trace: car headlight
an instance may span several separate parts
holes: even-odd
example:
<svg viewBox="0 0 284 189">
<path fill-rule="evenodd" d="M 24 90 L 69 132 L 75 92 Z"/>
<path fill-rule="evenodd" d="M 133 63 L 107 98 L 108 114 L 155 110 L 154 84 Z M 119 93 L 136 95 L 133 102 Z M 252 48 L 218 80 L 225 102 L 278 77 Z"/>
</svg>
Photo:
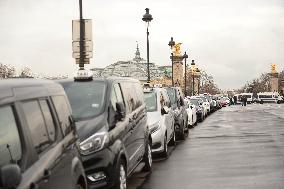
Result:
<svg viewBox="0 0 284 189">
<path fill-rule="evenodd" d="M 150 132 L 151 134 L 156 132 L 157 131 L 161 128 L 161 124 L 158 122 L 154 124 L 150 127 Z"/>
<path fill-rule="evenodd" d="M 100 132 L 96 133 L 80 143 L 79 145 L 81 153 L 84 155 L 86 155 L 99 151 L 104 148 L 105 144 L 108 142 L 109 138 L 108 133 L 104 131 L 102 132 Z"/>
</svg>

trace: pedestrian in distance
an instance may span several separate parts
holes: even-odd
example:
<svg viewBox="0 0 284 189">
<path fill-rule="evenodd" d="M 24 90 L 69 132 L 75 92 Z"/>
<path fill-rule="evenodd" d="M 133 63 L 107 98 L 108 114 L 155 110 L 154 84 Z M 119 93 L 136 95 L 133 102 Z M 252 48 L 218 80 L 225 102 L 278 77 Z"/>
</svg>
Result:
<svg viewBox="0 0 284 189">
<path fill-rule="evenodd" d="M 234 98 L 234 105 L 237 105 L 237 96 L 232 97 Z"/>
<path fill-rule="evenodd" d="M 246 106 L 247 104 L 247 99 L 245 95 L 242 95 L 241 99 L 242 101 L 242 106 Z"/>
<path fill-rule="evenodd" d="M 233 99 L 234 98 L 230 97 L 230 105 L 234 105 Z"/>
</svg>

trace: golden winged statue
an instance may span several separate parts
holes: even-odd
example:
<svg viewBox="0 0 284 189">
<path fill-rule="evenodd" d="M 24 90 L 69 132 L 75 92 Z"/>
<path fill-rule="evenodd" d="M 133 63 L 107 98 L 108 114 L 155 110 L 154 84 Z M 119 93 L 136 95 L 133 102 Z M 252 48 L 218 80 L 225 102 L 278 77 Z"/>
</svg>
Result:
<svg viewBox="0 0 284 189">
<path fill-rule="evenodd" d="M 183 43 L 178 43 L 176 44 L 172 47 L 172 51 L 174 56 L 182 56 L 181 53 L 181 44 Z"/>
<path fill-rule="evenodd" d="M 276 64 L 272 64 L 271 67 L 271 73 L 277 73 L 277 65 Z"/>
</svg>

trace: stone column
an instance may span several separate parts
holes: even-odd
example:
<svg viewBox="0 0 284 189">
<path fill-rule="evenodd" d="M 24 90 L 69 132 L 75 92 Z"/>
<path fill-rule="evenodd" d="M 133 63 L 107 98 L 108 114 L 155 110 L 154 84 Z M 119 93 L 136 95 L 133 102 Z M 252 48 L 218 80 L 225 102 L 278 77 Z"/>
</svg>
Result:
<svg viewBox="0 0 284 189">
<path fill-rule="evenodd" d="M 183 86 L 184 82 L 183 78 L 184 74 L 183 67 L 183 56 L 174 56 L 173 67 L 173 74 L 174 86 L 184 87 Z"/>
<path fill-rule="evenodd" d="M 279 82 L 278 73 L 272 73 L 268 74 L 270 75 L 270 82 L 271 92 L 278 92 L 278 88 Z"/>
</svg>

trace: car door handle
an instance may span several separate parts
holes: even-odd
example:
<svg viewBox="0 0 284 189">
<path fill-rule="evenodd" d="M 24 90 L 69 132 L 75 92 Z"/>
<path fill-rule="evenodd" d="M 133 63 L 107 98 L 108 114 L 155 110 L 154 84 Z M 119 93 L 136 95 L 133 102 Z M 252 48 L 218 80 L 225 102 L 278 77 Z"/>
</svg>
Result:
<svg viewBox="0 0 284 189">
<path fill-rule="evenodd" d="M 44 170 L 43 179 L 44 180 L 49 180 L 49 179 L 51 175 L 51 171 L 49 170 Z"/>
</svg>

